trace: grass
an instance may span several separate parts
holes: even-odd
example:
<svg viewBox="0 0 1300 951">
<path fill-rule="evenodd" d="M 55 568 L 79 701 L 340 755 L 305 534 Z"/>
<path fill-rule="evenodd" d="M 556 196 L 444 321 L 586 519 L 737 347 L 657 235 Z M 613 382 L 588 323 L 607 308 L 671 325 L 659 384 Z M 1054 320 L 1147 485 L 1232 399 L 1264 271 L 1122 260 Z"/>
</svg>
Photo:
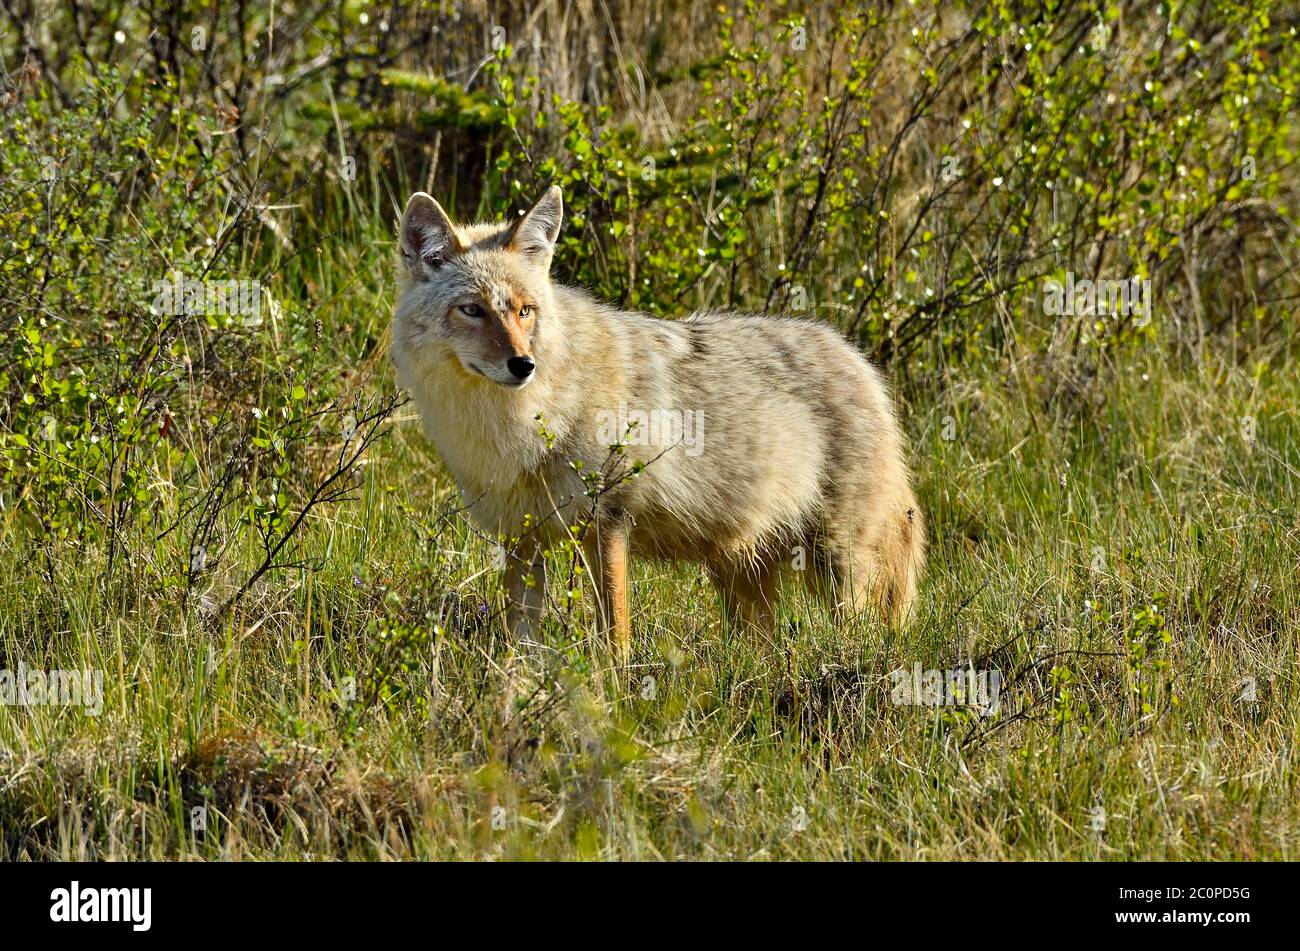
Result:
<svg viewBox="0 0 1300 951">
<path fill-rule="evenodd" d="M 635 667 L 621 682 L 600 669 L 580 626 L 552 624 L 544 653 L 514 655 L 490 622 L 497 594 L 491 547 L 454 515 L 454 487 L 407 410 L 392 433 L 371 452 L 360 496 L 309 521 L 304 545 L 316 569 L 273 573 L 224 624 L 206 624 L 128 581 L 105 585 L 94 552 L 57 556 L 43 574 L 12 558 L 0 560 L 0 652 L 33 668 L 103 670 L 105 707 L 97 718 L 70 707 L 0 707 L 0 850 L 5 859 L 259 858 L 1294 859 L 1297 821 L 1295 655 L 1300 614 L 1297 417 L 1300 382 L 1268 371 L 1256 377 L 1212 357 L 1184 365 L 1155 350 L 1135 352 L 1082 384 L 1052 358 L 1025 353 L 903 387 L 904 411 L 934 542 L 917 621 L 900 635 L 869 625 L 840 628 L 787 585 L 783 670 L 722 629 L 713 592 L 693 566 L 638 565 L 634 583 Z M 920 667 L 998 670 L 1002 679 L 999 712 L 983 718 L 965 708 L 894 705 L 889 671 Z"/>
</svg>

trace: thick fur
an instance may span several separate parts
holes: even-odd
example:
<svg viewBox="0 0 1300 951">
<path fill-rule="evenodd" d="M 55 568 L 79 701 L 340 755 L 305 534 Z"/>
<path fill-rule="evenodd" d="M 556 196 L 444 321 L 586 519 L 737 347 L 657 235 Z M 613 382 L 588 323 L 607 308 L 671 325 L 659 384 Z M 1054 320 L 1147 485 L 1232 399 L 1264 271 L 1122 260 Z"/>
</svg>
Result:
<svg viewBox="0 0 1300 951">
<path fill-rule="evenodd" d="M 598 528 L 594 570 L 602 572 L 604 616 L 626 641 L 625 565 L 608 564 L 631 553 L 704 562 L 721 588 L 726 609 L 769 636 L 773 633 L 777 578 L 783 567 L 803 568 L 813 588 L 842 615 L 870 610 L 897 624 L 911 611 L 924 561 L 925 528 L 904 461 L 904 444 L 889 395 L 877 371 L 833 329 L 810 321 L 704 312 L 676 322 L 619 310 L 549 279 L 549 265 L 560 216 L 560 193 L 553 188 L 523 220 L 510 224 L 455 228 L 430 197 L 414 195 L 403 220 L 392 355 L 402 384 L 412 392 L 427 434 L 459 484 L 474 520 L 489 533 L 553 542 L 586 514 Z M 608 420 L 620 409 L 703 412 L 702 451 L 688 452 L 676 432 L 637 434 L 623 452 L 611 455 Z M 521 627 L 535 621 L 541 603 L 535 573 L 533 583 L 511 586 Z M 572 463 L 606 476 L 596 511 Z M 523 385 L 510 374 L 506 360 L 530 355 L 537 369 Z M 487 317 L 468 320 L 459 307 L 466 300 L 487 311 Z M 524 554 L 530 573 L 541 569 L 540 557 Z M 539 413 L 553 443 L 539 436 Z M 534 308 L 527 320 L 517 316 L 525 304 Z M 631 477 L 631 464 L 640 461 L 645 469 Z"/>
</svg>

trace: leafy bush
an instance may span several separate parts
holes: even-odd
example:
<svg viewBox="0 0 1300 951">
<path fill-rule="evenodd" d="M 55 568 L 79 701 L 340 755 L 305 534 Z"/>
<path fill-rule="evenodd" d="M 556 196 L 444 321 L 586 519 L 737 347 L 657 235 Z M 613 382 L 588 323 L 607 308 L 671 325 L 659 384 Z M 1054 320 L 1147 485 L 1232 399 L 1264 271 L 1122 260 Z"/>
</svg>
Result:
<svg viewBox="0 0 1300 951">
<path fill-rule="evenodd" d="M 121 554 L 145 570 L 155 589 L 179 588 L 185 601 L 197 582 L 208 580 L 241 536 L 253 541 L 259 555 L 246 579 L 227 580 L 236 600 L 269 570 L 293 563 L 291 537 L 310 508 L 346 498 L 361 455 L 379 434 L 393 405 L 332 384 L 336 376 L 312 373 L 320 357 L 299 316 L 285 311 L 256 278 L 237 276 L 262 211 L 250 201 L 229 202 L 222 183 L 239 157 L 200 133 L 201 121 L 179 102 L 172 84 L 87 67 L 73 100 L 61 106 L 35 77 L 11 91 L 0 121 L 7 175 L 3 185 L 3 282 L 0 298 L 8 347 L 0 372 L 0 460 L 5 476 L 5 507 L 17 511 L 44 556 L 56 545 L 106 553 L 108 575 Z"/>
</svg>

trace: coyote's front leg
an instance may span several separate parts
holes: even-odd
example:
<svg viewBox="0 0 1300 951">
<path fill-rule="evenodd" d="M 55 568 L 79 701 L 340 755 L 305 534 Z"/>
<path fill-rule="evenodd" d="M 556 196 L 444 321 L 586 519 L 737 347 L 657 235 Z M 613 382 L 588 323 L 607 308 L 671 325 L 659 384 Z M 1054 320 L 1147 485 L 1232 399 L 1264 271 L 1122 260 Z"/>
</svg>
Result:
<svg viewBox="0 0 1300 951">
<path fill-rule="evenodd" d="M 630 658 L 631 634 L 628 598 L 629 538 L 629 525 L 626 515 L 619 513 L 601 513 L 596 518 L 586 540 L 588 566 L 595 582 L 600 634 L 609 639 L 616 663 L 626 666 Z"/>
<path fill-rule="evenodd" d="M 505 579 L 507 600 L 506 625 L 509 634 L 516 640 L 532 639 L 539 626 L 545 600 L 546 584 L 546 567 L 540 543 L 535 537 L 525 536 L 510 550 L 506 551 Z"/>
</svg>

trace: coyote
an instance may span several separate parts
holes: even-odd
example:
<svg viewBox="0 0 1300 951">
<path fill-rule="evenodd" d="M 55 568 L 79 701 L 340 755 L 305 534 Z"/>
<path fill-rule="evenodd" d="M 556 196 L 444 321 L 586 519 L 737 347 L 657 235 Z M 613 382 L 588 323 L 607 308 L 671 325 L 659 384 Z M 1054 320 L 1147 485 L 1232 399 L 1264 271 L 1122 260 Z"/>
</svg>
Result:
<svg viewBox="0 0 1300 951">
<path fill-rule="evenodd" d="M 630 657 L 629 553 L 702 562 L 720 590 L 724 616 L 772 642 L 775 636 L 778 579 L 785 564 L 797 568 L 840 618 L 867 611 L 897 625 L 908 617 L 924 562 L 925 525 L 911 486 L 895 409 L 877 370 L 832 328 L 806 320 L 708 312 L 673 321 L 619 310 L 578 289 L 551 282 L 549 271 L 562 220 L 562 192 L 553 185 L 526 214 L 511 222 L 456 226 L 433 197 L 421 192 L 410 197 L 399 225 L 400 262 L 391 354 L 401 383 L 413 395 L 424 429 L 456 480 L 473 519 L 482 530 L 508 540 L 506 625 L 517 638 L 532 634 L 545 600 L 545 549 L 577 532 L 595 587 L 598 622 L 623 664 Z"/>
</svg>

